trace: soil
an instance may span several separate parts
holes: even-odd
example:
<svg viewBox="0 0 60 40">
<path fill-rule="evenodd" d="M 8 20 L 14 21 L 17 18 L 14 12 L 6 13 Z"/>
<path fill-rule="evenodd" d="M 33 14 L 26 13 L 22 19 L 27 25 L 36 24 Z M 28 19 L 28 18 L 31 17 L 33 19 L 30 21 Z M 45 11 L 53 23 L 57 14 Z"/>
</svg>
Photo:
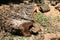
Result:
<svg viewBox="0 0 60 40">
<path fill-rule="evenodd" d="M 51 6 L 51 4 L 49 4 L 50 9 L 51 10 L 42 14 L 44 15 L 51 18 L 51 20 L 49 20 L 49 26 L 48 23 L 46 27 L 41 26 L 39 27 L 43 30 L 41 31 L 36 35 L 33 34 L 29 37 L 27 37 L 16 35 L 11 34 L 7 32 L 2 31 L 4 30 L 0 31 L 0 40 L 44 40 L 44 34 L 50 33 L 48 34 L 55 33 L 59 33 L 60 35 L 60 11 L 56 9 L 55 10 L 55 6 Z M 3 7 L 1 6 L 0 6 L 1 9 Z M 52 40 L 53 40 L 53 39 L 52 38 Z"/>
</svg>

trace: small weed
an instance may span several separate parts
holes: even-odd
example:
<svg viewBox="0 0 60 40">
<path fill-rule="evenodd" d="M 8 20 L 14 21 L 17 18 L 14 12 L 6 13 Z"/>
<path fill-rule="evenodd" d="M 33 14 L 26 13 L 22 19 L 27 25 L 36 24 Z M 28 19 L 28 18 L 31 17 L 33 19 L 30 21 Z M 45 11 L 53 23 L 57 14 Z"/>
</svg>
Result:
<svg viewBox="0 0 60 40">
<path fill-rule="evenodd" d="M 44 27 L 48 25 L 47 21 L 48 22 L 49 19 L 50 21 L 50 17 L 47 17 L 40 12 L 38 13 L 34 16 L 35 20 L 35 22 L 39 23 L 40 25 Z"/>
</svg>

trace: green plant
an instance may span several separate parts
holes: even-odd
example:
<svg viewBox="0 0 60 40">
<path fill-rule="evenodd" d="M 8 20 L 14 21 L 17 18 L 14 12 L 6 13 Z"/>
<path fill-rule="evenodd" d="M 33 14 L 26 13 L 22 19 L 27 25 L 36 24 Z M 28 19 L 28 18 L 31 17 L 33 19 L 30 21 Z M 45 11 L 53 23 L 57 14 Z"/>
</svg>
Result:
<svg viewBox="0 0 60 40">
<path fill-rule="evenodd" d="M 45 15 L 40 12 L 38 13 L 36 13 L 36 15 L 34 17 L 35 20 L 34 21 L 38 23 L 42 26 L 44 27 L 48 25 L 48 20 L 50 20 L 50 17 L 45 16 Z"/>
</svg>

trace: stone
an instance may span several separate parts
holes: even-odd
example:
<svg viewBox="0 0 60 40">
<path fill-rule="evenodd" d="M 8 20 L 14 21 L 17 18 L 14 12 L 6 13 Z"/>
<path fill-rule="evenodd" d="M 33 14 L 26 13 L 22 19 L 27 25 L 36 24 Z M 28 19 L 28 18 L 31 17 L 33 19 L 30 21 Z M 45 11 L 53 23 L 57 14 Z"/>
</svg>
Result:
<svg viewBox="0 0 60 40">
<path fill-rule="evenodd" d="M 41 4 L 40 6 L 41 10 L 40 10 L 42 13 L 50 11 L 50 7 L 46 4 Z"/>
</svg>

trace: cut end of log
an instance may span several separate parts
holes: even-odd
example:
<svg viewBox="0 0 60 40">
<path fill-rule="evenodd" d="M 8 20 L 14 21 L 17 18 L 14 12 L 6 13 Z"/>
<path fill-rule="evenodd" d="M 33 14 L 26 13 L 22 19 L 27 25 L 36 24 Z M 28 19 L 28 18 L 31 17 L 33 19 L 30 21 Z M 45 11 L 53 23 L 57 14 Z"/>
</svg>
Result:
<svg viewBox="0 0 60 40">
<path fill-rule="evenodd" d="M 30 36 L 31 35 L 29 29 L 30 31 L 29 27 L 30 28 L 32 24 L 33 23 L 28 21 L 20 25 L 20 29 L 22 30 L 22 34 L 25 36 Z"/>
<path fill-rule="evenodd" d="M 25 36 L 30 36 L 31 35 L 29 30 L 31 30 L 28 28 L 32 27 L 30 26 L 34 24 L 30 21 L 26 20 L 15 20 L 15 19 L 12 21 L 13 25 L 14 23 L 13 28 L 21 30 L 21 33 Z"/>
</svg>

